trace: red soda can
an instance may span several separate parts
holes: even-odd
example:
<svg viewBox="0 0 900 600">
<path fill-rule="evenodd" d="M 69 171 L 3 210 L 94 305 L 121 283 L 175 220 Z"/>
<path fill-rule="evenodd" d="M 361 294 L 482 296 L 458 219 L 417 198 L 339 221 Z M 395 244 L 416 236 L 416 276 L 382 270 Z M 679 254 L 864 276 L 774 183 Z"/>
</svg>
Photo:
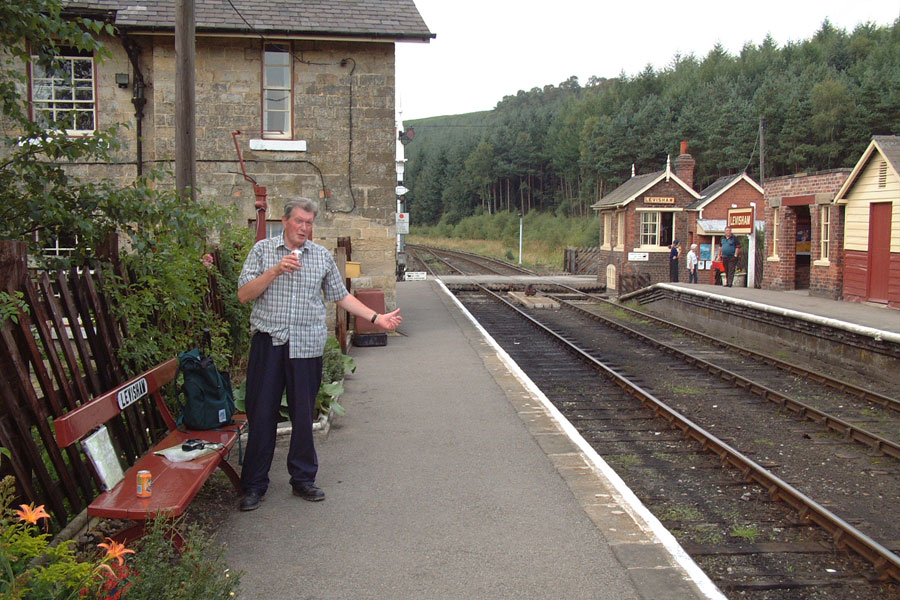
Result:
<svg viewBox="0 0 900 600">
<path fill-rule="evenodd" d="M 150 470 L 140 470 L 137 474 L 137 496 L 143 498 L 147 498 L 151 497 L 152 487 L 152 478 Z"/>
</svg>

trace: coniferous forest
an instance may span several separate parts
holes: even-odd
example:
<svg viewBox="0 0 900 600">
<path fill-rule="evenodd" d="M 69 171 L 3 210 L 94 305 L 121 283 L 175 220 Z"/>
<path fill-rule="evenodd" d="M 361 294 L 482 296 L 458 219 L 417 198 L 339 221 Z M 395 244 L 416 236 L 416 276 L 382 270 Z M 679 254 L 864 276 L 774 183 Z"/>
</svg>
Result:
<svg viewBox="0 0 900 600">
<path fill-rule="evenodd" d="M 630 177 L 633 165 L 637 175 L 663 169 L 668 155 L 674 160 L 681 140 L 689 141 L 689 153 L 696 159 L 695 188 L 700 190 L 720 176 L 745 171 L 759 181 L 759 119 L 765 119 L 765 177 L 854 166 L 874 134 L 900 135 L 900 18 L 890 26 L 860 25 L 850 32 L 833 26 L 826 20 L 813 38 L 780 46 L 768 36 L 759 44 L 747 44 L 736 57 L 717 45 L 703 58 L 676 55 L 668 66 L 609 79 L 592 77 L 582 86 L 577 78 L 504 97 L 491 111 L 406 121 L 404 127 L 414 127 L 414 140 L 406 146 L 406 208 L 414 225 L 454 224 L 468 215 L 506 211 L 549 211 L 559 215 L 590 215 L 590 205 Z"/>
</svg>

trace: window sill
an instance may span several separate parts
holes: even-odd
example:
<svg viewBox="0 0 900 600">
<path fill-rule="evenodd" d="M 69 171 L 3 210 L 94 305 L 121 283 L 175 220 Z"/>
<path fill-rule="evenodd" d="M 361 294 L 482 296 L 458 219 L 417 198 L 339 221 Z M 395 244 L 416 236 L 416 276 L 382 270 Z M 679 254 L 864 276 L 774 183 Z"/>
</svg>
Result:
<svg viewBox="0 0 900 600">
<path fill-rule="evenodd" d="M 826 259 L 822 259 L 820 260 L 816 260 L 812 262 L 813 266 L 819 266 L 826 267 L 831 266 L 830 260 Z"/>
<path fill-rule="evenodd" d="M 778 255 L 774 255 L 774 256 L 767 257 L 767 262 L 780 262 L 780 258 Z"/>
<path fill-rule="evenodd" d="M 285 140 L 263 139 L 250 139 L 250 150 L 267 151 L 302 152 L 305 152 L 307 148 L 307 142 L 304 140 Z"/>
<path fill-rule="evenodd" d="M 669 253 L 671 248 L 659 246 L 639 246 L 631 251 L 636 252 L 661 253 Z"/>
<path fill-rule="evenodd" d="M 600 246 L 600 250 L 612 251 L 611 245 L 607 244 L 603 244 Z"/>
</svg>

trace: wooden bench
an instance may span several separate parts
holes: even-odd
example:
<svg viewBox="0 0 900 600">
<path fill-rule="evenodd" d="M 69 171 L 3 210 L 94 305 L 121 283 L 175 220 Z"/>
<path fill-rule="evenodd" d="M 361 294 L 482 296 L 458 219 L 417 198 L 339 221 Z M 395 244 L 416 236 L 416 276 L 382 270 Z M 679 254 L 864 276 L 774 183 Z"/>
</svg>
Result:
<svg viewBox="0 0 900 600">
<path fill-rule="evenodd" d="M 245 415 L 234 415 L 234 424 L 221 429 L 200 431 L 191 430 L 180 431 L 160 392 L 160 388 L 174 379 L 178 368 L 178 360 L 173 358 L 65 414 L 55 420 L 57 444 L 61 449 L 78 442 L 115 417 L 132 402 L 150 394 L 169 432 L 124 473 L 124 479 L 111 489 L 100 494 L 87 508 L 87 515 L 101 518 L 132 520 L 138 523 L 112 537 L 123 544 L 143 535 L 148 520 L 158 515 L 177 517 L 183 513 L 206 481 L 218 467 L 222 469 L 240 495 L 241 483 L 238 474 L 225 459 L 246 426 Z M 221 449 L 186 462 L 173 462 L 153 452 L 180 445 L 190 438 L 223 445 Z M 141 470 L 149 470 L 152 476 L 152 495 L 146 499 L 137 496 L 137 473 Z"/>
</svg>

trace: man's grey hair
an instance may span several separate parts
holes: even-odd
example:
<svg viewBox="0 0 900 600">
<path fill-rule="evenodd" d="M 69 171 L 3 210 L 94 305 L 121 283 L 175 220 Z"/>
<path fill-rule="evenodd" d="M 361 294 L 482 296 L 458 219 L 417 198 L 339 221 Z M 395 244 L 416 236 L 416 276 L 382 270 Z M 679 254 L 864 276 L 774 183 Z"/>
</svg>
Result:
<svg viewBox="0 0 900 600">
<path fill-rule="evenodd" d="M 294 209 L 298 208 L 306 212 L 310 212 L 315 216 L 317 215 L 318 207 L 317 203 L 310 199 L 302 197 L 291 199 L 285 202 L 283 216 L 286 218 L 290 218 Z"/>
</svg>

